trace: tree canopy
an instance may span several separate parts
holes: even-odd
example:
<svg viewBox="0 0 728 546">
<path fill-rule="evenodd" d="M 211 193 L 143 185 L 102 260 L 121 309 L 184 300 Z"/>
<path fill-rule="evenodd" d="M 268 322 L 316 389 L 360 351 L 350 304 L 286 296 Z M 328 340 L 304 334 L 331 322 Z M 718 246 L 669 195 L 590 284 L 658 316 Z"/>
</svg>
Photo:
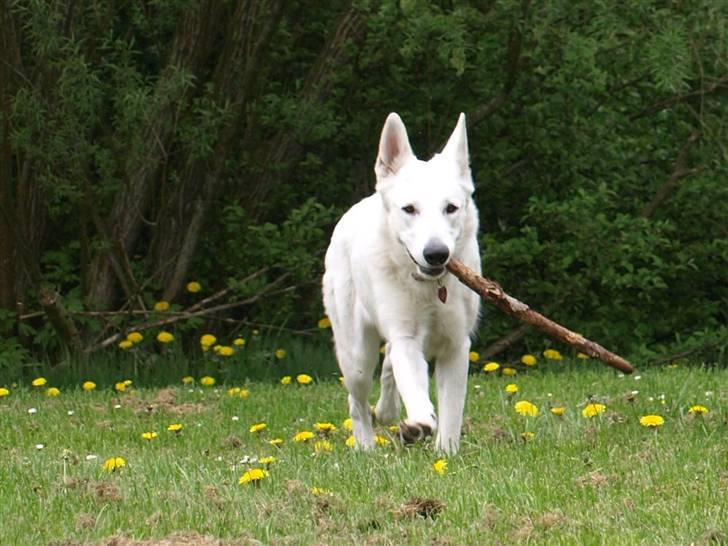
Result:
<svg viewBox="0 0 728 546">
<path fill-rule="evenodd" d="M 665 2 L 345 0 L 325 3 L 275 0 L 154 0 L 149 2 L 0 0 L 0 359 L 52 353 L 63 345 L 78 353 L 103 348 L 111 336 L 138 324 L 153 324 L 153 302 L 163 299 L 194 313 L 184 286 L 199 281 L 218 307 L 192 319 L 241 321 L 305 328 L 321 317 L 319 281 L 327 239 L 339 214 L 373 190 L 373 167 L 379 131 L 388 112 L 396 111 L 405 119 L 416 154 L 425 158 L 439 150 L 460 112 L 466 112 L 481 227 L 483 270 L 521 300 L 597 340 L 626 352 L 664 353 L 668 347 L 707 347 L 712 357 L 723 356 L 726 344 L 728 157 L 728 3 L 705 0 Z M 478 342 L 485 346 L 510 333 L 513 343 L 528 333 L 506 318 L 486 309 Z"/>
</svg>

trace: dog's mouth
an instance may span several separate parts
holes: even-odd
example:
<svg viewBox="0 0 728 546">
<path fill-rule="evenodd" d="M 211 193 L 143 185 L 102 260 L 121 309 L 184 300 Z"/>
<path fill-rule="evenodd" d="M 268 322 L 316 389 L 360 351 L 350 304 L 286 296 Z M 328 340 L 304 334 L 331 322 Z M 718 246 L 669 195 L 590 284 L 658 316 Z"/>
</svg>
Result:
<svg viewBox="0 0 728 546">
<path fill-rule="evenodd" d="M 432 279 L 436 279 L 442 276 L 445 271 L 445 267 L 441 266 L 435 267 L 424 267 L 418 264 L 417 263 L 418 269 L 418 273 L 424 276 Z"/>
<path fill-rule="evenodd" d="M 418 269 L 412 274 L 415 279 L 420 281 L 429 280 L 437 280 L 445 274 L 445 266 L 422 266 L 412 255 L 406 248 L 407 253 Z"/>
</svg>

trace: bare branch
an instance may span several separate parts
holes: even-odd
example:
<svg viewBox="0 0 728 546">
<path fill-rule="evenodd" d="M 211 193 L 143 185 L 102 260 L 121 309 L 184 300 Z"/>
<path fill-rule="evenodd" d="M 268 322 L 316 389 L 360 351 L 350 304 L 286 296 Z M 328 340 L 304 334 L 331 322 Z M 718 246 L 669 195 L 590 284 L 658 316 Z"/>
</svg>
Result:
<svg viewBox="0 0 728 546">
<path fill-rule="evenodd" d="M 522 302 L 506 294 L 498 283 L 480 276 L 457 260 L 452 259 L 446 268 L 464 284 L 480 295 L 487 302 L 494 305 L 502 311 L 544 332 L 550 336 L 563 342 L 625 373 L 631 373 L 635 370 L 628 361 L 597 344 L 541 315 Z"/>
<path fill-rule="evenodd" d="M 654 215 L 657 209 L 669 196 L 675 189 L 682 178 L 689 176 L 697 172 L 701 169 L 687 169 L 688 154 L 693 145 L 698 141 L 701 136 L 701 132 L 696 129 L 690 135 L 678 154 L 673 171 L 665 183 L 659 189 L 648 204 L 643 209 L 641 216 L 646 219 L 651 219 Z"/>
</svg>

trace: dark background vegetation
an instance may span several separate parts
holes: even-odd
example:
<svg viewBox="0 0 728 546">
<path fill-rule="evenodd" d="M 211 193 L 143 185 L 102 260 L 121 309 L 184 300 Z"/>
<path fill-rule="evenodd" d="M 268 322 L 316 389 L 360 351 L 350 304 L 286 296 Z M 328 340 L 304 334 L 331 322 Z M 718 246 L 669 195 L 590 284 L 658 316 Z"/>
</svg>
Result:
<svg viewBox="0 0 728 546">
<path fill-rule="evenodd" d="M 445 142 L 461 110 L 467 114 L 485 274 L 536 309 L 615 350 L 649 362 L 690 353 L 712 362 L 725 357 L 728 237 L 728 3 L 709 0 L 617 2 L 368 0 L 321 2 L 286 0 L 213 0 L 83 1 L 0 0 L 0 360 L 6 365 L 116 349 L 114 336 L 165 318 L 149 311 L 160 298 L 172 302 L 171 318 L 190 317 L 165 326 L 193 345 L 202 329 L 234 333 L 258 327 L 308 332 L 323 314 L 318 290 L 324 251 L 337 216 L 374 188 L 373 165 L 381 125 L 390 110 L 401 113 L 418 156 L 428 158 Z M 506 351 L 539 350 L 545 340 L 487 309 L 477 345 L 484 350 L 506 335 Z M 195 297 L 184 290 L 187 281 L 199 281 L 205 290 Z M 216 300 L 190 309 L 199 299 L 216 294 Z"/>
</svg>

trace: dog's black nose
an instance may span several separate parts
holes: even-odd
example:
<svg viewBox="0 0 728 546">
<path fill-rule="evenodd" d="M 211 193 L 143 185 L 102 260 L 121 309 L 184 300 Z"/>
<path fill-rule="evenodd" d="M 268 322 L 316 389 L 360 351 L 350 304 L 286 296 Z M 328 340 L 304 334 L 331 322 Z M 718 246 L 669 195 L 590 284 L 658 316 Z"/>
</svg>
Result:
<svg viewBox="0 0 728 546">
<path fill-rule="evenodd" d="M 434 266 L 441 266 L 446 263 L 449 257 L 449 250 L 447 246 L 437 239 L 435 239 L 428 242 L 423 251 L 423 255 L 428 264 Z"/>
</svg>

